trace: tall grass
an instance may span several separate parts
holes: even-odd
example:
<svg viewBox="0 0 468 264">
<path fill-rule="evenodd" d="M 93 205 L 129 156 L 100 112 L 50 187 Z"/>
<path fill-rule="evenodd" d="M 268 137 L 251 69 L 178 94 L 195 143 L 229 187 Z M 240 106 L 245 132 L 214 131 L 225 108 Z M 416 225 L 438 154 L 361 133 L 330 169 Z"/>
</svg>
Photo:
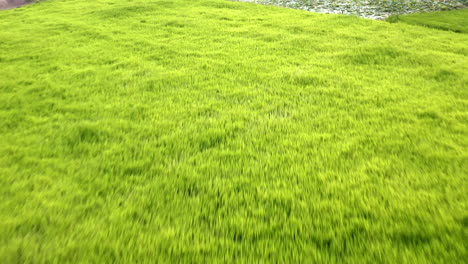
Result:
<svg viewBox="0 0 468 264">
<path fill-rule="evenodd" d="M 0 202 L 0 263 L 198 263 L 223 262 L 338 263 L 462 263 L 467 260 L 468 188 L 467 35 L 408 25 L 218 0 L 121 1 L 111 0 L 51 0 L 0 13 Z"/>
</svg>

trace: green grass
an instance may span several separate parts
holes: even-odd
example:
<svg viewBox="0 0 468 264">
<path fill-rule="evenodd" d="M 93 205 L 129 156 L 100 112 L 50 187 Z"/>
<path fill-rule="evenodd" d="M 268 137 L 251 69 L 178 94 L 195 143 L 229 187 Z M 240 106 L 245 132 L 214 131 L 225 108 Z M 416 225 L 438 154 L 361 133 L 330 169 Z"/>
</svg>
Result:
<svg viewBox="0 0 468 264">
<path fill-rule="evenodd" d="M 51 0 L 0 13 L 0 263 L 207 263 L 217 262 L 256 263 L 467 263 L 468 247 L 468 35 L 406 25 L 219 0 L 183 1 Z"/>
<path fill-rule="evenodd" d="M 415 25 L 423 26 L 436 29 L 452 31 L 460 33 L 468 33 L 468 9 L 461 9 L 463 10 L 449 11 L 445 11 L 404 15 L 389 18 L 389 22 L 398 22 Z"/>
</svg>

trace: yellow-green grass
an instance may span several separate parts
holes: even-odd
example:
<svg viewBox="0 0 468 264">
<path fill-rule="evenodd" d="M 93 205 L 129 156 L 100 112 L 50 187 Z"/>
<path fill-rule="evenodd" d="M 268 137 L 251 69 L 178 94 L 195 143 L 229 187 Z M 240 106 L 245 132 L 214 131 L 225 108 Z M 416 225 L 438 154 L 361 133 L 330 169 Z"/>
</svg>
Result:
<svg viewBox="0 0 468 264">
<path fill-rule="evenodd" d="M 461 9 L 463 10 L 447 11 L 434 12 L 424 13 L 420 13 L 390 17 L 388 20 L 391 22 L 400 22 L 415 25 L 423 26 L 436 29 L 452 31 L 460 33 L 468 33 L 468 9 Z"/>
<path fill-rule="evenodd" d="M 462 263 L 467 261 L 468 221 L 468 46 L 468 35 L 408 25 L 219 0 L 180 1 L 50 0 L 0 14 L 0 263 L 347 263 Z"/>
</svg>

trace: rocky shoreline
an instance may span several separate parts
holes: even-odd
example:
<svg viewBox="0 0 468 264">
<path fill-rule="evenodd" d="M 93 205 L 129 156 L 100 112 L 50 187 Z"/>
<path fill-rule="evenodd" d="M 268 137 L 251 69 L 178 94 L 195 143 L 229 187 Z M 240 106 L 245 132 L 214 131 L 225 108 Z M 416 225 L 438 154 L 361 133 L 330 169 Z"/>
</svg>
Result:
<svg viewBox="0 0 468 264">
<path fill-rule="evenodd" d="M 392 15 L 445 10 L 465 8 L 466 0 L 379 0 L 236 0 L 243 2 L 249 2 L 268 5 L 272 5 L 304 10 L 313 12 L 335 14 L 342 14 L 353 15 L 366 18 L 382 20 Z"/>
</svg>

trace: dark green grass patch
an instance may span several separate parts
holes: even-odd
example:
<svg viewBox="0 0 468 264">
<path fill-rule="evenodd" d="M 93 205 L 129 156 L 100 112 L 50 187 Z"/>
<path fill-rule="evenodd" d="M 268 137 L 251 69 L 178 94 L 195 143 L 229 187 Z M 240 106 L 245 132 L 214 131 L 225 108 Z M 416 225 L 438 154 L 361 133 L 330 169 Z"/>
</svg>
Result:
<svg viewBox="0 0 468 264">
<path fill-rule="evenodd" d="M 468 48 L 468 35 L 385 22 L 219 0 L 184 1 L 51 0 L 0 13 L 0 263 L 188 263 L 223 262 L 258 263 L 464 263 L 467 255 L 468 179 Z"/>
<path fill-rule="evenodd" d="M 413 14 L 390 17 L 387 20 L 394 23 L 397 22 L 428 27 L 442 30 L 446 30 L 461 33 L 468 33 L 468 9 L 462 9 L 464 10 L 446 11 Z"/>
</svg>

